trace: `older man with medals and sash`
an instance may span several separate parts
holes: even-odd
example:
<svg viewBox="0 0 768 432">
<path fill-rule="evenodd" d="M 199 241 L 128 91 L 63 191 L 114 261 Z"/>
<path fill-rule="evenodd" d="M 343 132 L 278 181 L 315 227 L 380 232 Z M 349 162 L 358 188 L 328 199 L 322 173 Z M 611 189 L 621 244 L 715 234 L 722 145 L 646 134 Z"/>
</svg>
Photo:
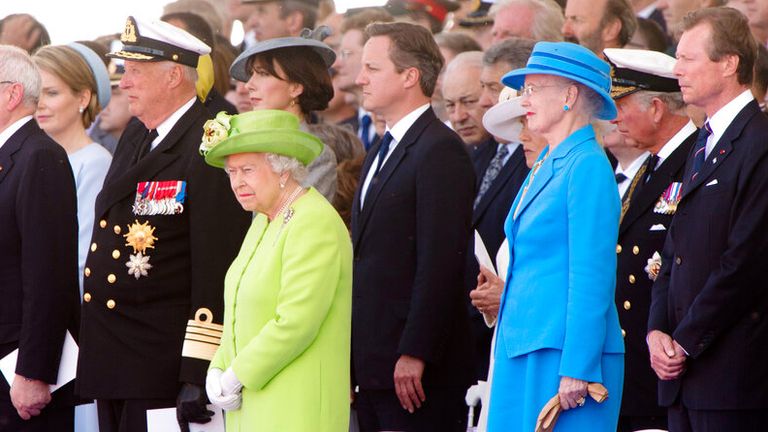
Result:
<svg viewBox="0 0 768 432">
<path fill-rule="evenodd" d="M 619 132 L 649 154 L 631 182 L 625 199 L 626 209 L 622 213 L 617 246 L 617 267 L 616 302 L 625 342 L 625 383 L 619 422 L 619 431 L 631 431 L 650 428 L 667 429 L 666 411 L 657 402 L 657 378 L 650 366 L 645 338 L 651 299 L 651 288 L 660 268 L 660 256 L 670 224 L 680 198 L 680 189 L 686 159 L 696 139 L 697 129 L 687 115 L 678 83 L 672 71 L 676 59 L 655 51 L 626 49 L 605 49 L 604 53 L 612 65 L 612 96 L 617 105 L 618 115 L 614 121 Z"/>
<path fill-rule="evenodd" d="M 147 430 L 147 410 L 177 407 L 177 418 L 182 431 L 189 430 L 189 422 L 206 423 L 213 413 L 207 410 L 204 386 L 207 367 L 219 344 L 222 332 L 224 275 L 243 238 L 251 218 L 232 197 L 225 176 L 205 163 L 198 150 L 208 112 L 195 95 L 196 67 L 199 57 L 210 52 L 210 48 L 184 31 L 163 22 L 145 22 L 129 17 L 122 35 L 123 49 L 109 56 L 125 59 L 125 71 L 119 87 L 129 96 L 129 110 L 139 120 L 131 122 L 122 136 L 102 190 L 97 199 L 94 229 L 84 272 L 84 286 L 77 391 L 81 397 L 98 400 L 100 432 L 139 432 Z"/>
</svg>

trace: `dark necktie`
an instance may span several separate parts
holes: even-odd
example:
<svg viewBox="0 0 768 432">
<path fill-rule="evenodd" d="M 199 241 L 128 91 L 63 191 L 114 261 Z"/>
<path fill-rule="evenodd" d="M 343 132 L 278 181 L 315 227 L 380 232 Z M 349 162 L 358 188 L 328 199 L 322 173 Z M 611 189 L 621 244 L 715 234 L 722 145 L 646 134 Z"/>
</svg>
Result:
<svg viewBox="0 0 768 432">
<path fill-rule="evenodd" d="M 484 195 L 500 172 L 502 168 L 507 155 L 509 154 L 508 145 L 502 145 L 492 159 L 489 164 L 485 172 L 474 203 L 474 208 L 476 208 Z"/>
<path fill-rule="evenodd" d="M 645 173 L 644 183 L 647 183 L 650 179 L 655 170 L 658 163 L 659 159 L 658 155 L 652 154 L 646 159 L 645 166 L 646 166 Z"/>
<path fill-rule="evenodd" d="M 144 138 L 139 146 L 135 155 L 133 164 L 135 164 L 149 153 L 151 148 L 151 144 L 158 135 L 156 129 L 148 130 Z"/>
<path fill-rule="evenodd" d="M 378 175 L 383 165 L 385 158 L 389 151 L 390 145 L 393 140 L 392 135 L 387 131 L 382 139 L 381 144 L 378 151 L 378 160 L 376 169 L 374 172 L 374 176 Z"/>
<path fill-rule="evenodd" d="M 623 173 L 616 173 L 615 176 L 616 182 L 617 184 L 621 184 L 623 182 L 627 179 L 627 176 Z"/>
<path fill-rule="evenodd" d="M 693 167 L 691 176 L 691 180 L 695 179 L 705 162 L 706 150 L 706 145 L 708 138 L 712 132 L 707 121 L 699 131 L 694 149 L 694 156 Z"/>
<path fill-rule="evenodd" d="M 370 149 L 371 145 L 370 133 L 370 129 L 372 121 L 371 117 L 368 113 L 362 116 L 360 123 L 360 137 L 364 147 L 367 152 Z"/>
</svg>

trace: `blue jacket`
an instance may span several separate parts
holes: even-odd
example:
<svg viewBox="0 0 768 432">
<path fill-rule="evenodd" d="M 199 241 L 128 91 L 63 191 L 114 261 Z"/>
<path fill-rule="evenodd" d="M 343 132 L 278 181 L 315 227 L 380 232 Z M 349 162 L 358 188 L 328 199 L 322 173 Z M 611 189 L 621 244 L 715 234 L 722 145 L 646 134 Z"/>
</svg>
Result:
<svg viewBox="0 0 768 432">
<path fill-rule="evenodd" d="M 512 358 L 546 348 L 562 350 L 559 374 L 592 382 L 602 382 L 601 359 L 602 353 L 624 353 L 624 348 L 614 298 L 616 267 L 615 247 L 618 233 L 620 203 L 613 174 L 605 154 L 596 141 L 592 126 L 585 126 L 572 134 L 550 152 L 547 146 L 539 159 L 540 166 L 531 182 L 530 174 L 513 204 L 505 224 L 505 230 L 510 246 L 510 264 L 508 280 L 502 300 L 499 337 L 503 337 L 508 356 Z"/>
</svg>

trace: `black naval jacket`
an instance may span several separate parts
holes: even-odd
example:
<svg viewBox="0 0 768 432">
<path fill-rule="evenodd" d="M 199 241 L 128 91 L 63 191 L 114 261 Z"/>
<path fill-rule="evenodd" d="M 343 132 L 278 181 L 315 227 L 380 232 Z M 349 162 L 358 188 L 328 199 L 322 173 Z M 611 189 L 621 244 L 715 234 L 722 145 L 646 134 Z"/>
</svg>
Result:
<svg viewBox="0 0 768 432">
<path fill-rule="evenodd" d="M 645 340 L 651 299 L 652 281 L 644 269 L 655 252 L 661 254 L 666 236 L 674 214 L 664 214 L 654 210 L 662 195 L 673 182 L 682 182 L 686 159 L 696 140 L 696 131 L 679 145 L 657 168 L 648 181 L 633 198 L 620 225 L 617 249 L 617 271 L 616 304 L 625 340 L 625 376 L 621 410 L 621 415 L 649 417 L 656 416 L 666 416 L 666 409 L 659 407 L 657 393 L 658 378 L 650 366 L 648 348 Z"/>
<path fill-rule="evenodd" d="M 197 99 L 156 148 L 135 163 L 141 140 L 147 132 L 142 123 L 132 122 L 122 136 L 104 186 L 96 201 L 94 231 L 85 270 L 81 334 L 81 348 L 78 366 L 78 391 L 83 397 L 105 399 L 176 399 L 181 381 L 203 386 L 209 361 L 218 346 L 223 312 L 223 282 L 225 273 L 238 251 L 252 217 L 237 204 L 223 171 L 208 166 L 198 151 L 205 121 L 211 115 Z M 139 182 L 179 180 L 186 182 L 186 197 L 181 214 L 135 215 L 133 208 Z M 145 235 L 155 237 L 153 247 L 144 249 L 151 266 L 146 277 L 130 275 L 126 265 L 134 251 L 126 236 L 132 227 L 136 230 L 144 224 Z"/>
<path fill-rule="evenodd" d="M 33 120 L 29 120 L 0 147 L 0 299 L 0 359 L 19 347 L 16 374 L 50 383 L 56 382 L 61 353 L 66 331 L 70 330 L 76 339 L 79 302 L 79 293 L 77 271 L 77 201 L 74 177 L 65 151 L 42 131 Z M 0 426 L 7 423 L 2 417 L 8 415 L 19 418 L 10 403 L 8 393 L 9 386 L 4 378 L 0 378 Z M 64 406 L 73 404 L 71 383 L 55 392 L 50 406 Z"/>
</svg>

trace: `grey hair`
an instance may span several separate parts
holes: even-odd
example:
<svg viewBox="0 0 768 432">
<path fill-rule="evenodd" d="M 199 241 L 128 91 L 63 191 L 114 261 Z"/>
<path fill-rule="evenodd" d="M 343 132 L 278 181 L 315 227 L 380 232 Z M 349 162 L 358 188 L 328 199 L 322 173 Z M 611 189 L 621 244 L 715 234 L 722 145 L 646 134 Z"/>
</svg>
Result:
<svg viewBox="0 0 768 432">
<path fill-rule="evenodd" d="M 501 0 L 492 5 L 489 11 L 491 17 L 494 17 L 499 10 L 504 9 L 512 5 L 519 5 L 526 6 L 532 9 L 534 14 L 532 21 L 532 26 L 531 30 L 532 38 L 537 41 L 547 41 L 558 42 L 563 40 L 562 29 L 564 18 L 563 10 L 555 0 Z"/>
<path fill-rule="evenodd" d="M 583 112 L 588 115 L 589 120 L 596 119 L 596 114 L 601 110 L 604 103 L 605 103 L 603 99 L 597 92 L 582 84 L 571 80 L 567 80 L 570 84 L 575 85 L 578 89 L 579 100 L 580 98 L 583 102 L 582 107 Z"/>
<path fill-rule="evenodd" d="M 0 80 L 5 81 L 12 81 L 21 84 L 24 90 L 23 95 L 23 104 L 28 107 L 36 108 L 39 98 L 42 84 L 39 70 L 27 52 L 14 46 L 4 45 L 0 45 Z"/>
<path fill-rule="evenodd" d="M 673 114 L 680 115 L 686 115 L 685 111 L 686 105 L 681 92 L 665 92 L 645 91 L 641 91 L 636 93 L 635 99 L 642 105 L 644 111 L 650 107 L 654 98 L 658 98 L 660 100 L 667 106 L 669 111 Z"/>
<path fill-rule="evenodd" d="M 301 184 L 306 178 L 308 174 L 308 170 L 303 164 L 293 157 L 270 153 L 266 153 L 266 158 L 269 163 L 270 167 L 275 174 L 280 175 L 287 172 L 295 181 Z"/>
<path fill-rule="evenodd" d="M 534 46 L 536 41 L 525 38 L 513 37 L 499 42 L 488 48 L 483 55 L 483 62 L 484 66 L 493 66 L 500 62 L 504 62 L 512 69 L 517 69 L 525 66 L 532 52 Z"/>
<path fill-rule="evenodd" d="M 190 66 L 177 63 L 170 61 L 165 61 L 161 63 L 164 64 L 167 71 L 169 71 L 176 66 L 180 66 L 182 71 L 183 77 L 184 80 L 189 83 L 193 86 L 195 86 L 198 79 L 198 74 L 196 69 Z"/>
</svg>

